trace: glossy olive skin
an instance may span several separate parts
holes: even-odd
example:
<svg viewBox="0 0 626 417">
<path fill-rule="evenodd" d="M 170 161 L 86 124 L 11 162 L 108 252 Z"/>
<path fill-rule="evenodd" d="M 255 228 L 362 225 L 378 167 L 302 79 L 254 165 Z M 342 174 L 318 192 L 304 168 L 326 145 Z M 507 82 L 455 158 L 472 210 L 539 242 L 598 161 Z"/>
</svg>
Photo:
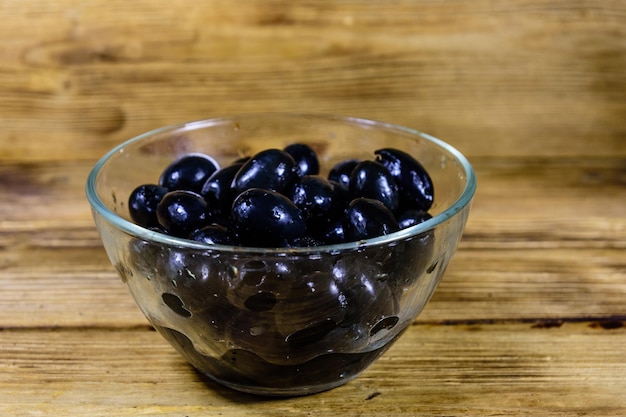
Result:
<svg viewBox="0 0 626 417">
<path fill-rule="evenodd" d="M 298 178 L 297 165 L 294 159 L 287 152 L 276 149 L 268 149 L 258 153 L 244 163 L 234 177 L 232 184 L 233 191 L 235 195 L 239 194 L 250 188 L 260 188 L 282 193 L 294 184 Z"/>
<path fill-rule="evenodd" d="M 207 154 L 188 154 L 171 163 L 162 173 L 157 184 L 145 184 L 136 188 L 129 197 L 129 210 L 131 218 L 138 224 L 152 230 L 209 244 L 217 244 L 264 247 L 310 247 L 361 240 L 383 235 L 421 223 L 431 217 L 426 208 L 432 206 L 433 192 L 432 181 L 420 163 L 404 152 L 389 147 L 375 151 L 376 160 L 346 159 L 334 165 L 326 178 L 318 174 L 319 162 L 313 149 L 304 143 L 295 143 L 282 149 L 267 149 L 249 157 L 241 158 L 222 168 Z M 198 183 L 202 178 L 202 185 L 197 193 Z"/>
<path fill-rule="evenodd" d="M 319 222 L 315 225 L 314 234 L 317 239 L 325 244 L 337 244 L 346 242 L 344 227 L 344 217 L 339 217 L 335 218 L 330 218 L 323 222 Z"/>
<path fill-rule="evenodd" d="M 145 184 L 137 187 L 130 194 L 128 203 L 131 219 L 140 226 L 148 228 L 158 226 L 158 221 L 156 212 L 158 204 L 168 191 L 166 188 L 155 184 Z"/>
<path fill-rule="evenodd" d="M 188 190 L 196 192 L 200 192 L 205 182 L 213 173 L 219 169 L 219 165 L 213 159 L 206 155 L 194 153 L 186 155 L 171 163 L 162 173 L 159 179 L 159 185 L 164 187 L 171 191 L 176 190 Z"/>
<path fill-rule="evenodd" d="M 214 244 L 225 245 L 236 245 L 236 239 L 233 233 L 224 226 L 217 224 L 210 224 L 212 225 L 205 226 L 192 232 L 189 237 L 190 239 L 201 243 L 210 245 Z"/>
<path fill-rule="evenodd" d="M 200 192 L 207 202 L 212 213 L 216 215 L 225 214 L 229 214 L 232 202 L 236 196 L 231 188 L 232 182 L 239 169 L 243 166 L 243 162 L 231 164 L 216 171 L 206 180 Z"/>
<path fill-rule="evenodd" d="M 384 148 L 373 152 L 377 155 L 376 160 L 387 168 L 392 177 L 394 178 L 399 187 L 401 195 L 401 206 L 415 208 L 426 211 L 432 206 L 434 198 L 434 190 L 432 180 L 425 168 L 414 158 L 408 154 L 397 149 L 389 148 Z"/>
<path fill-rule="evenodd" d="M 298 208 L 300 208 L 308 219 L 314 219 L 325 216 L 334 211 L 336 201 L 334 188 L 330 182 L 321 176 L 306 175 L 299 179 L 292 188 L 288 196 Z"/>
<path fill-rule="evenodd" d="M 208 220 L 208 206 L 202 196 L 191 191 L 181 190 L 171 191 L 164 195 L 157 207 L 157 217 L 160 225 L 169 233 L 175 236 L 182 237 L 187 237 L 190 232 L 204 226 Z"/>
<path fill-rule="evenodd" d="M 333 187 L 336 203 L 336 207 L 347 207 L 347 205 L 351 200 L 351 198 L 348 186 L 333 180 L 329 180 L 329 182 Z"/>
<path fill-rule="evenodd" d="M 350 200 L 348 188 L 335 181 L 327 180 L 320 176 L 303 177 L 294 187 L 291 197 L 295 204 L 301 207 L 306 217 L 309 237 L 293 243 L 300 243 L 304 246 L 319 246 L 323 244 L 336 244 L 345 242 L 345 237 L 343 229 L 343 222 L 345 215 L 345 210 Z"/>
<path fill-rule="evenodd" d="M 344 186 L 348 186 L 350 181 L 350 176 L 353 170 L 360 161 L 356 159 L 349 159 L 340 162 L 334 165 L 331 169 L 328 174 L 328 179 L 332 181 L 336 181 Z"/>
<path fill-rule="evenodd" d="M 251 188 L 238 195 L 233 203 L 231 217 L 235 231 L 240 241 L 243 245 L 259 247 L 284 247 L 288 245 L 288 241 L 303 237 L 306 233 L 307 226 L 304 214 L 295 204 L 284 195 L 270 190 L 258 188 Z"/>
<path fill-rule="evenodd" d="M 367 160 L 359 163 L 355 166 L 350 175 L 349 190 L 352 199 L 362 197 L 380 201 L 393 213 L 399 208 L 400 196 L 398 186 L 385 166 L 377 162 Z"/>
<path fill-rule="evenodd" d="M 408 209 L 399 213 L 396 217 L 400 228 L 402 229 L 410 227 L 421 223 L 433 217 L 427 212 L 421 210 L 413 209 Z"/>
<path fill-rule="evenodd" d="M 386 206 L 379 201 L 366 198 L 357 198 L 351 201 L 346 212 L 346 217 L 344 223 L 344 233 L 346 241 L 355 241 L 372 238 L 389 234 L 398 231 L 399 227 L 397 222 L 393 215 Z"/>
<path fill-rule="evenodd" d="M 319 162 L 315 151 L 308 145 L 301 143 L 295 143 L 285 147 L 284 151 L 291 155 L 294 159 L 296 161 L 298 174 L 301 177 L 307 175 L 315 175 L 319 174 Z"/>
</svg>

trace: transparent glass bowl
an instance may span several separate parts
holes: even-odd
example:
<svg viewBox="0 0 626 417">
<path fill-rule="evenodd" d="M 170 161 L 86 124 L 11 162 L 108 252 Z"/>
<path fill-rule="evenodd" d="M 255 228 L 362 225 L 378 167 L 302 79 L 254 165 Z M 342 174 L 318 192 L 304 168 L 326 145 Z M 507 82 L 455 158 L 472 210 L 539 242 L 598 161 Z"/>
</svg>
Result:
<svg viewBox="0 0 626 417">
<path fill-rule="evenodd" d="M 86 190 L 95 221 L 109 258 L 147 319 L 191 365 L 217 382 L 237 390 L 264 395 L 306 395 L 330 389 L 352 380 L 386 351 L 420 313 L 432 295 L 456 249 L 467 220 L 476 185 L 473 169 L 461 154 L 446 143 L 415 130 L 367 120 L 328 115 L 269 113 L 228 116 L 161 128 L 127 141 L 104 156 L 89 175 Z M 139 184 L 156 182 L 162 170 L 178 156 L 196 151 L 210 155 L 224 166 L 236 159 L 269 148 L 282 148 L 294 142 L 307 143 L 317 151 L 324 176 L 335 163 L 350 158 L 373 159 L 375 149 L 390 147 L 406 151 L 423 164 L 433 179 L 435 194 L 431 220 L 392 234 L 358 242 L 310 248 L 253 248 L 202 244 L 150 231 L 131 222 L 128 211 L 128 196 Z"/>
</svg>

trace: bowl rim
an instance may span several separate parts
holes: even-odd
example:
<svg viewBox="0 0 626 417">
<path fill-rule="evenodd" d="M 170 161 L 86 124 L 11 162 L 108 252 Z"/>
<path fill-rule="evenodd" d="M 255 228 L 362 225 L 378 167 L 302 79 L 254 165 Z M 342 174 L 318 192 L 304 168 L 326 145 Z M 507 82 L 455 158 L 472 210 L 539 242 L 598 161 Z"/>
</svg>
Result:
<svg viewBox="0 0 626 417">
<path fill-rule="evenodd" d="M 418 130 L 394 124 L 357 117 L 319 113 L 285 112 L 258 112 L 226 115 L 168 125 L 148 131 L 133 137 L 115 146 L 97 161 L 88 175 L 85 189 L 87 198 L 92 210 L 96 212 L 112 225 L 129 235 L 148 241 L 152 241 L 170 246 L 195 250 L 240 253 L 253 253 L 269 255 L 285 255 L 344 251 L 399 242 L 425 233 L 450 219 L 471 203 L 476 190 L 476 178 L 474 170 L 467 158 L 453 146 L 442 140 Z M 183 129 L 196 129 L 226 122 L 235 118 L 239 120 L 246 118 L 261 118 L 266 116 L 311 118 L 321 120 L 334 120 L 356 125 L 365 125 L 419 137 L 442 148 L 455 158 L 465 173 L 465 186 L 457 200 L 440 213 L 421 223 L 390 234 L 362 240 L 337 244 L 306 247 L 258 247 L 223 245 L 211 245 L 168 235 L 142 227 L 120 216 L 106 206 L 98 194 L 96 184 L 98 177 L 106 163 L 129 146 L 149 137 Z"/>
</svg>

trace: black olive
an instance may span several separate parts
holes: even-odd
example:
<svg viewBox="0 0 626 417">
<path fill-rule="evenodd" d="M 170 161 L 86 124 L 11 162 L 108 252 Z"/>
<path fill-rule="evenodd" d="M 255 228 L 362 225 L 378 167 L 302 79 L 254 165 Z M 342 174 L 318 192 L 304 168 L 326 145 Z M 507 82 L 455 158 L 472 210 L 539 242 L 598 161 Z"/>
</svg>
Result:
<svg viewBox="0 0 626 417">
<path fill-rule="evenodd" d="M 312 229 L 315 234 L 315 237 L 325 244 L 338 244 L 346 242 L 344 227 L 344 223 L 345 219 L 342 217 L 327 219 L 321 222 L 317 222 Z"/>
<path fill-rule="evenodd" d="M 315 151 L 308 145 L 300 143 L 292 144 L 284 148 L 284 151 L 291 155 L 296 162 L 299 176 L 311 175 L 315 175 L 319 174 L 319 162 Z"/>
<path fill-rule="evenodd" d="M 350 203 L 346 212 L 346 218 L 344 222 L 344 232 L 346 241 L 356 241 L 386 235 L 399 230 L 398 224 L 393 215 L 386 206 L 379 201 L 366 198 L 357 198 Z"/>
<path fill-rule="evenodd" d="M 360 161 L 356 159 L 349 159 L 340 162 L 333 166 L 329 172 L 328 177 L 329 180 L 337 182 L 345 186 L 348 186 L 350 180 L 350 176 L 352 171 Z"/>
<path fill-rule="evenodd" d="M 426 211 L 432 206 L 434 197 L 434 190 L 432 180 L 430 176 L 423 166 L 414 158 L 410 155 L 397 149 L 385 148 L 374 152 L 377 156 L 376 160 L 385 166 L 396 181 L 399 187 L 403 206 L 415 208 Z"/>
<path fill-rule="evenodd" d="M 171 163 L 162 173 L 159 179 L 159 184 L 171 191 L 176 190 L 188 190 L 196 192 L 200 192 L 205 182 L 219 167 L 216 161 L 207 155 L 196 153 L 186 155 Z"/>
<path fill-rule="evenodd" d="M 168 191 L 165 187 L 153 184 L 145 184 L 133 189 L 129 198 L 129 213 L 132 220 L 139 225 L 148 228 L 158 226 L 157 214 L 156 213 L 158 204 Z"/>
<path fill-rule="evenodd" d="M 422 210 L 412 209 L 407 209 L 397 214 L 397 220 L 400 228 L 402 229 L 410 227 L 421 223 L 433 217 L 427 212 Z"/>
<path fill-rule="evenodd" d="M 348 186 L 333 180 L 329 180 L 329 182 L 333 187 L 336 203 L 334 207 L 343 209 L 347 207 L 348 204 L 351 200 L 350 194 Z"/>
<path fill-rule="evenodd" d="M 234 177 L 232 184 L 233 192 L 237 195 L 250 188 L 258 188 L 267 189 L 281 193 L 293 185 L 298 178 L 296 161 L 286 152 L 276 149 L 268 149 L 258 153 L 244 163 Z"/>
<path fill-rule="evenodd" d="M 295 205 L 301 209 L 307 218 L 318 218 L 326 215 L 334 210 L 335 202 L 335 193 L 333 187 L 329 181 L 322 177 L 307 175 L 301 178 L 293 187 L 291 191 L 288 195 Z"/>
<path fill-rule="evenodd" d="M 232 208 L 232 219 L 235 230 L 242 244 L 261 247 L 285 246 L 288 241 L 304 236 L 306 232 L 306 220 L 301 210 L 286 197 L 279 193 L 267 189 L 253 188 L 245 191 L 235 198 Z"/>
<path fill-rule="evenodd" d="M 217 214 L 229 213 L 234 197 L 231 187 L 232 181 L 239 170 L 243 165 L 243 163 L 235 163 L 220 169 L 212 174 L 205 182 L 200 192 L 207 202 L 212 213 Z"/>
<path fill-rule="evenodd" d="M 224 226 L 217 224 L 213 224 L 206 226 L 192 232 L 189 238 L 198 242 L 211 245 L 213 244 L 228 245 L 232 245 L 236 244 L 236 240 L 234 234 Z"/>
<path fill-rule="evenodd" d="M 352 199 L 362 197 L 381 201 L 393 214 L 399 206 L 400 198 L 398 186 L 386 167 L 379 163 L 374 161 L 362 161 L 353 168 L 350 178 L 349 189 Z"/>
<path fill-rule="evenodd" d="M 170 234 L 180 237 L 187 237 L 190 232 L 205 226 L 208 219 L 208 206 L 202 196 L 191 191 L 170 191 L 163 197 L 157 207 L 157 217 L 160 225 Z"/>
</svg>

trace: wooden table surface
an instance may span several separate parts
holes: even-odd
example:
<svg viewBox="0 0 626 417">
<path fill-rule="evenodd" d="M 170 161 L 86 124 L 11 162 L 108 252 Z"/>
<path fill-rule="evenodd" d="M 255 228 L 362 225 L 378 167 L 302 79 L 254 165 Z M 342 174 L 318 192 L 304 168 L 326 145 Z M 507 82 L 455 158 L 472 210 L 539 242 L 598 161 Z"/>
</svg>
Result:
<svg viewBox="0 0 626 417">
<path fill-rule="evenodd" d="M 626 3 L 622 0 L 560 0 L 462 1 L 397 0 L 243 1 L 0 0 L 0 415 L 5 416 L 325 416 L 496 416 L 625 416 L 626 409 Z M 467 155 L 477 171 L 478 190 L 464 238 L 432 301 L 399 342 L 357 379 L 340 388 L 313 396 L 284 399 L 260 398 L 223 389 L 192 370 L 146 322 L 107 259 L 96 232 L 84 193 L 86 175 L 97 159 L 117 143 L 158 126 L 231 113 L 282 110 L 312 111 L 365 117 L 416 128 L 446 140 Z"/>
</svg>

